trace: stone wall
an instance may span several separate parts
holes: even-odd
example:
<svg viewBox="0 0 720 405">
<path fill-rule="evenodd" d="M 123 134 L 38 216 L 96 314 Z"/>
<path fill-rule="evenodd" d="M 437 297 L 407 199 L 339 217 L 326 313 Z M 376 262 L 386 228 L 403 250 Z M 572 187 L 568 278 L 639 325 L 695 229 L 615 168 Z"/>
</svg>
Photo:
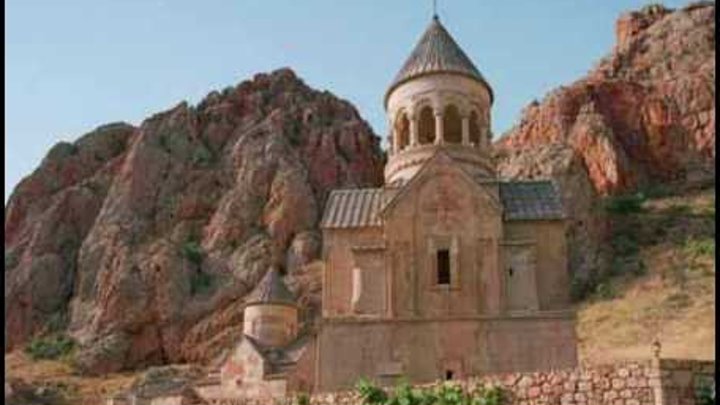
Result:
<svg viewBox="0 0 720 405">
<path fill-rule="evenodd" d="M 508 405 L 695 405 L 695 392 L 699 385 L 709 383 L 714 384 L 714 361 L 700 361 L 663 359 L 588 366 L 568 369 L 529 373 L 516 373 L 500 374 L 479 378 L 473 378 L 454 382 L 469 391 L 480 385 L 498 385 L 504 388 L 509 398 Z M 362 401 L 354 391 L 316 394 L 311 399 L 311 405 L 362 405 Z M 260 402 L 238 400 L 234 402 L 221 403 L 221 405 L 260 405 Z M 437 386 L 439 382 L 422 386 L 425 387 Z M 291 404 L 298 404 L 292 399 L 284 403 Z"/>
</svg>

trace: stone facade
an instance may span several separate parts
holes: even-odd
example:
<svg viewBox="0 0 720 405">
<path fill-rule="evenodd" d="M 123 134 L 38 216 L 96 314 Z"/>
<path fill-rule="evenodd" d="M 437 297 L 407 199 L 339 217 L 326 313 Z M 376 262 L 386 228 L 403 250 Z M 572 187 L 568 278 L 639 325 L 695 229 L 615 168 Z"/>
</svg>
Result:
<svg viewBox="0 0 720 405">
<path fill-rule="evenodd" d="M 550 181 L 510 182 L 497 178 L 489 140 L 490 110 L 493 98 L 491 87 L 435 17 L 386 94 L 386 108 L 391 124 L 391 148 L 385 172 L 385 185 L 379 188 L 333 190 L 328 198 L 320 225 L 323 235 L 322 316 L 317 329 L 298 334 L 297 309 L 277 272 L 271 271 L 245 309 L 244 337 L 226 357 L 220 371 L 220 384 L 204 387 L 205 397 L 217 400 L 248 397 L 276 401 L 299 392 L 325 392 L 351 388 L 360 377 L 369 377 L 390 385 L 401 375 L 416 384 L 505 372 L 533 371 L 576 366 L 575 313 L 570 309 L 564 213 L 557 188 Z"/>
<path fill-rule="evenodd" d="M 391 127 L 389 158 L 385 170 L 384 188 L 335 190 L 330 195 L 321 224 L 323 232 L 323 302 L 321 326 L 317 334 L 315 391 L 329 391 L 351 387 L 361 375 L 389 383 L 401 375 L 414 382 L 461 378 L 499 372 L 544 370 L 549 367 L 573 367 L 577 362 L 574 326 L 575 316 L 570 308 L 564 214 L 557 190 L 550 182 L 510 183 L 497 178 L 489 140 L 490 112 L 493 96 L 490 86 L 435 17 L 384 98 Z"/>
</svg>

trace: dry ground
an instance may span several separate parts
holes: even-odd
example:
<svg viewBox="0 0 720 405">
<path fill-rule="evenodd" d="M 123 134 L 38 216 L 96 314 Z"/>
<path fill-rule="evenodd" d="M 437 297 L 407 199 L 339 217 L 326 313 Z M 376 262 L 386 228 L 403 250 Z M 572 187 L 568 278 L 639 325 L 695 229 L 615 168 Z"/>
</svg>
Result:
<svg viewBox="0 0 720 405">
<path fill-rule="evenodd" d="M 96 405 L 103 404 L 109 395 L 129 387 L 135 375 L 130 373 L 122 374 L 111 374 L 100 377 L 82 377 L 74 375 L 72 368 L 67 362 L 45 360 L 33 361 L 21 351 L 16 351 L 5 355 L 5 375 L 8 380 L 18 379 L 37 387 L 49 387 L 59 392 L 65 399 L 56 403 L 79 405 Z"/>
<path fill-rule="evenodd" d="M 618 359 L 637 359 L 651 356 L 651 343 L 656 336 L 661 343 L 661 356 L 671 358 L 715 359 L 715 238 L 714 213 L 715 187 L 678 196 L 648 199 L 644 204 L 642 212 L 614 216 L 613 222 L 614 239 L 621 250 L 636 241 L 637 252 L 624 255 L 616 254 L 616 272 L 595 295 L 578 307 L 578 331 L 580 358 L 585 362 L 607 362 Z M 637 269 L 639 261 L 643 263 L 638 271 L 627 271 L 628 267 Z M 636 262 L 626 266 L 627 256 Z M 626 251 L 634 251 L 631 246 Z"/>
</svg>

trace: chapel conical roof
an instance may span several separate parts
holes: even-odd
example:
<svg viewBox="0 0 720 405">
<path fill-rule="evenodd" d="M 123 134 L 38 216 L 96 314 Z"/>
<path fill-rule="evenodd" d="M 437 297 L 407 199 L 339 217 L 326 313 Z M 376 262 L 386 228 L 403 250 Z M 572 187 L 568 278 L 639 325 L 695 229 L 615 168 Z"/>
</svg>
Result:
<svg viewBox="0 0 720 405">
<path fill-rule="evenodd" d="M 490 99 L 492 103 L 493 95 L 492 90 L 482 75 L 470 59 L 458 45 L 440 21 L 437 15 L 435 15 L 412 52 L 393 80 L 385 95 L 385 102 L 392 91 L 401 84 L 413 78 L 433 73 L 454 73 L 466 76 L 479 81 L 486 86 L 490 94 Z"/>
<path fill-rule="evenodd" d="M 259 303 L 268 304 L 278 303 L 289 304 L 295 304 L 294 296 L 288 289 L 281 276 L 276 268 L 272 268 L 266 272 L 266 273 L 247 299 L 248 304 L 255 304 Z"/>
</svg>

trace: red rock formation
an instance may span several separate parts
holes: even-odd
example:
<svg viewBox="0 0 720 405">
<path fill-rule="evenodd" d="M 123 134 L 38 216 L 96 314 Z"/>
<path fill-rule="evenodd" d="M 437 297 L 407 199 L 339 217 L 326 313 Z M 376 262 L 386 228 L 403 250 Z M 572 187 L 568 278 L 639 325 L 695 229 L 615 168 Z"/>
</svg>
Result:
<svg viewBox="0 0 720 405">
<path fill-rule="evenodd" d="M 49 320 L 69 318 L 68 330 L 82 345 L 76 359 L 82 370 L 98 373 L 155 363 L 208 360 L 240 336 L 243 296 L 250 291 L 271 264 L 279 264 L 294 273 L 319 256 L 318 220 L 327 193 L 331 188 L 376 185 L 381 182 L 383 158 L 378 139 L 349 103 L 309 88 L 288 69 L 258 76 L 222 92 L 212 92 L 194 108 L 184 103 L 146 120 L 138 129 L 125 125 L 100 128 L 73 144 L 59 144 L 50 152 L 39 168 L 16 188 L 6 208 L 6 349 L 17 346 L 42 330 Z"/>
<path fill-rule="evenodd" d="M 715 67 L 714 2 L 701 2 L 673 11 L 656 4 L 622 16 L 616 24 L 617 44 L 614 51 L 600 62 L 587 76 L 567 87 L 562 87 L 552 92 L 540 103 L 534 103 L 527 107 L 519 124 L 502 137 L 497 143 L 500 148 L 521 150 L 549 143 L 565 143 L 580 156 L 596 190 L 602 195 L 630 190 L 647 182 L 681 180 L 694 177 L 714 178 L 715 152 L 714 71 Z"/>
<path fill-rule="evenodd" d="M 684 182 L 713 179 L 715 163 L 714 3 L 703 1 L 675 11 L 659 6 L 652 6 L 621 16 L 616 26 L 617 42 L 615 50 L 585 77 L 570 85 L 554 90 L 540 103 L 534 102 L 525 109 L 520 123 L 497 141 L 499 171 L 502 176 L 513 178 L 553 177 L 563 189 L 564 202 L 569 215 L 569 234 L 570 270 L 580 278 L 604 272 L 608 258 L 604 254 L 608 226 L 598 196 L 635 190 L 644 184 L 679 180 Z"/>
</svg>

